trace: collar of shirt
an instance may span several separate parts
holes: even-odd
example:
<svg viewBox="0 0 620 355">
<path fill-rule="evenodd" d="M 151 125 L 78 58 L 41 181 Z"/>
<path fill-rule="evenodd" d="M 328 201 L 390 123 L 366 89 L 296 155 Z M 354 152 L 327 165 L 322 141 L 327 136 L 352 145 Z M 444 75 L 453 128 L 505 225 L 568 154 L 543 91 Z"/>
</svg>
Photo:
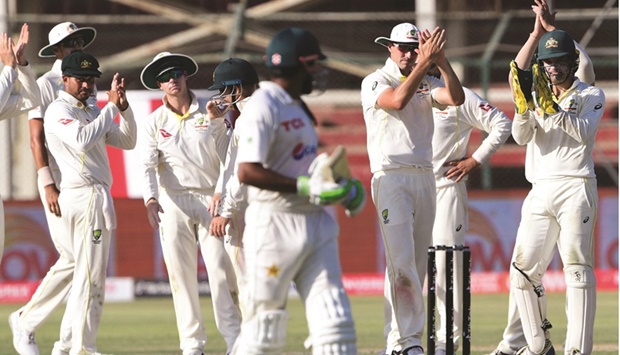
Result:
<svg viewBox="0 0 620 355">
<path fill-rule="evenodd" d="M 61 70 L 62 64 L 62 60 L 58 59 L 54 62 L 54 63 L 52 67 L 51 72 L 57 73 L 58 75 L 62 75 L 62 68 Z"/>
<path fill-rule="evenodd" d="M 268 81 L 261 84 L 260 89 L 264 89 L 273 94 L 280 101 L 284 104 L 289 105 L 294 103 L 294 99 L 279 85 L 273 82 Z"/>
<path fill-rule="evenodd" d="M 406 76 L 402 75 L 402 74 L 399 67 L 398 66 L 392 59 L 388 57 L 386 61 L 385 65 L 383 68 L 384 72 L 388 74 L 390 76 L 399 80 L 402 82 L 406 80 Z"/>
<path fill-rule="evenodd" d="M 93 109 L 70 94 L 63 90 L 58 91 L 58 97 L 63 100 L 71 104 L 76 107 L 84 110 L 89 109 Z"/>
<path fill-rule="evenodd" d="M 560 102 L 561 101 L 570 93 L 574 90 L 575 90 L 577 86 L 581 81 L 575 75 L 572 85 L 566 90 L 558 97 L 556 97 L 556 102 Z"/>
<path fill-rule="evenodd" d="M 167 110 L 171 112 L 176 116 L 179 121 L 182 121 L 189 117 L 196 111 L 200 110 L 200 106 L 198 102 L 195 94 L 190 90 L 188 90 L 191 100 L 190 106 L 188 110 L 184 115 L 180 115 L 176 113 L 169 108 L 167 100 L 165 95 L 162 99 L 162 101 Z"/>
</svg>

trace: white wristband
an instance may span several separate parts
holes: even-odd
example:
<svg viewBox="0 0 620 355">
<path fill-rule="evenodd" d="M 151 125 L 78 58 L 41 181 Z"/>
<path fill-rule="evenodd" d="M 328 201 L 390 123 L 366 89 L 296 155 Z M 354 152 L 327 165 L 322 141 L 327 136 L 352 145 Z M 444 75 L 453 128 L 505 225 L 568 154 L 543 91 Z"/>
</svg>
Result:
<svg viewBox="0 0 620 355">
<path fill-rule="evenodd" d="M 51 171 L 52 170 L 48 167 L 50 166 L 46 166 L 41 168 L 37 171 L 38 176 L 38 180 L 40 184 L 44 187 L 46 186 L 55 184 Z"/>
</svg>

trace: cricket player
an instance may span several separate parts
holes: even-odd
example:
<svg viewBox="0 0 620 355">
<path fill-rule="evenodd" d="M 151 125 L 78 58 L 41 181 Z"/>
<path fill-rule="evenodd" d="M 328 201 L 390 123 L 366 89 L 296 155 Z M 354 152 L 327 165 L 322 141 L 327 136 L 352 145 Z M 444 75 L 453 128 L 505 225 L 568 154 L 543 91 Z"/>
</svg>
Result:
<svg viewBox="0 0 620 355">
<path fill-rule="evenodd" d="M 108 145 L 127 150 L 134 148 L 136 143 L 136 125 L 133 114 L 125 95 L 125 83 L 118 73 L 114 75 L 111 88 L 108 92 L 109 101 L 102 109 L 87 105 L 97 79 L 101 75 L 97 59 L 88 53 L 76 51 L 63 58 L 61 68 L 64 87 L 58 94 L 58 98 L 49 105 L 45 113 L 44 126 L 49 151 L 55 158 L 62 176 L 58 203 L 62 211 L 61 217 L 67 229 L 67 233 L 59 233 L 58 243 L 63 254 L 73 261 L 74 266 L 71 291 L 66 306 L 71 311 L 72 339 L 69 355 L 96 354 L 96 339 L 104 305 L 106 274 L 112 233 L 116 226 L 116 217 L 110 190 L 112 179 L 106 147 Z M 113 121 L 120 113 L 120 124 Z"/>
<path fill-rule="evenodd" d="M 51 238 L 59 254 L 59 258 L 46 275 L 27 304 L 10 316 L 14 325 L 13 329 L 22 329 L 14 332 L 14 347 L 20 351 L 29 354 L 26 349 L 32 349 L 32 353 L 38 353 L 36 342 L 31 340 L 30 332 L 34 340 L 33 331 L 41 326 L 55 308 L 64 301 L 71 288 L 75 261 L 62 251 L 62 238 L 59 233 L 68 233 L 62 224 L 61 211 L 58 202 L 60 183 L 60 172 L 53 156 L 49 153 L 45 140 L 43 117 L 47 108 L 57 97 L 59 91 L 64 89 L 61 67 L 62 59 L 71 53 L 85 48 L 96 38 L 96 29 L 89 27 L 79 27 L 70 22 L 63 22 L 53 27 L 49 33 L 49 43 L 39 51 L 39 57 L 56 57 L 52 69 L 36 80 L 41 93 L 41 104 L 29 113 L 30 144 L 38 175 L 37 185 L 44 208 Z M 61 355 L 68 352 L 71 347 L 71 310 L 67 309 L 62 320 L 59 341 L 55 342 L 51 355 Z M 88 106 L 96 106 L 96 87 L 87 101 Z"/>
<path fill-rule="evenodd" d="M 446 57 L 443 49 L 446 42 L 445 31 L 440 28 L 421 32 L 411 23 L 401 23 L 393 28 L 390 38 L 378 37 L 375 42 L 387 48 L 390 54 L 384 67 L 367 76 L 362 83 L 361 90 L 362 104 L 367 131 L 367 145 L 372 174 L 372 194 L 384 242 L 386 259 L 385 302 L 385 333 L 387 354 L 423 354 L 422 337 L 426 320 L 422 286 L 426 274 L 427 250 L 432 241 L 432 231 L 435 215 L 436 195 L 432 161 L 433 106 L 445 109 L 447 105 L 457 106 L 464 102 L 464 93 L 460 82 Z M 432 64 L 436 64 L 445 82 L 426 75 Z"/>
<path fill-rule="evenodd" d="M 28 24 L 23 24 L 17 44 L 15 44 L 10 36 L 6 33 L 2 33 L 0 39 L 0 62 L 2 62 L 2 67 L 0 71 L 0 121 L 11 118 L 32 109 L 38 105 L 40 93 L 36 84 L 33 70 L 27 60 L 26 53 L 27 46 L 29 39 L 29 28 Z M 5 237 L 4 214 L 2 199 L 0 197 L 0 261 L 2 258 Z"/>
<path fill-rule="evenodd" d="M 512 290 L 511 289 L 509 300 L 508 321 L 501 340 L 497 347 L 490 355 L 513 355 L 525 347 L 526 342 L 517 307 Z M 536 16 L 535 24 L 532 34 L 535 38 L 539 38 L 543 34 L 557 29 L 555 25 L 555 13 L 551 13 L 546 1 L 542 0 L 537 2 L 532 8 Z M 580 79 L 580 81 L 594 85 L 595 81 L 595 75 L 591 59 L 583 48 L 576 42 L 574 42 L 575 46 L 579 53 L 578 68 L 574 76 Z M 546 270 L 554 255 L 550 254 L 546 260 L 541 260 L 541 268 Z M 512 72 L 509 77 L 512 78 Z"/>
<path fill-rule="evenodd" d="M 324 205 L 342 203 L 350 214 L 358 213 L 363 206 L 365 192 L 360 182 L 336 171 L 337 159 L 328 158 L 323 154 L 317 157 L 318 139 L 315 129 L 316 120 L 300 96 L 313 92 L 317 77 L 326 73 L 321 61 L 325 58 L 314 35 L 304 29 L 294 27 L 282 30 L 273 36 L 266 50 L 266 65 L 269 70 L 270 81 L 262 82 L 260 87 L 252 96 L 244 109 L 237 156 L 239 182 L 248 185 L 248 203 L 243 241 L 246 264 L 246 277 L 244 286 L 248 291 L 242 292 L 243 324 L 233 354 L 281 354 L 285 343 L 287 324 L 286 304 L 291 280 L 295 283 L 305 307 L 313 354 L 357 354 L 356 335 L 348 297 L 343 287 L 338 252 L 338 223 L 325 209 Z"/>
<path fill-rule="evenodd" d="M 515 100 L 516 112 L 512 129 L 513 137 L 518 144 L 527 145 L 526 160 L 526 177 L 533 185 L 524 202 L 510 270 L 511 288 L 520 317 L 527 345 L 519 353 L 528 354 L 553 353 L 550 336 L 551 323 L 546 318 L 546 302 L 542 279 L 556 243 L 564 266 L 566 286 L 567 333 L 564 348 L 566 354 L 591 354 L 593 345 L 593 330 L 596 306 L 596 282 L 593 269 L 593 235 L 598 206 L 597 188 L 592 152 L 597 129 L 604 110 L 605 96 L 600 89 L 582 82 L 574 76 L 578 66 L 578 55 L 572 38 L 568 33 L 560 30 L 532 33 L 511 64 L 512 79 L 511 86 Z M 530 68 L 530 61 L 537 47 L 536 63 Z M 534 94 L 530 92 L 532 80 L 534 85 Z M 547 6 L 537 0 L 537 6 Z"/>
<path fill-rule="evenodd" d="M 435 176 L 437 198 L 436 215 L 433 230 L 433 245 L 465 245 L 465 233 L 468 229 L 468 203 L 466 181 L 470 172 L 485 162 L 505 143 L 511 132 L 511 122 L 506 115 L 468 88 L 463 88 L 465 95 L 465 102 L 459 106 L 449 106 L 445 109 L 433 108 L 434 121 L 435 125 L 432 142 L 433 152 L 433 168 Z M 445 297 L 446 293 L 445 262 L 445 253 L 436 253 L 437 304 L 439 319 L 439 326 L 436 335 L 436 355 L 446 355 L 446 314 Z M 457 350 L 462 331 L 462 286 L 463 274 L 461 253 L 454 253 L 454 267 L 456 278 L 454 282 L 454 314 L 453 341 Z M 473 128 L 489 134 L 471 156 L 467 156 L 469 139 Z M 436 66 L 432 66 L 428 74 L 440 79 L 440 74 Z"/>
<path fill-rule="evenodd" d="M 208 275 L 216 324 L 227 345 L 227 353 L 231 350 L 240 329 L 241 318 L 237 298 L 233 267 L 225 251 L 223 239 L 208 234 L 211 217 L 208 208 L 214 193 L 221 166 L 224 161 L 229 141 L 223 115 L 213 101 L 207 102 L 199 101 L 187 85 L 187 78 L 198 71 L 197 63 L 187 55 L 161 52 L 141 72 L 142 85 L 151 90 L 160 90 L 164 92 L 163 105 L 149 115 L 145 122 L 140 141 L 141 156 L 144 172 L 144 198 L 149 222 L 154 229 L 159 229 L 162 250 L 171 285 L 181 349 L 184 355 L 199 355 L 203 353 L 207 340 L 200 307 L 197 270 L 198 243 L 202 253 Z M 227 275 L 233 275 L 233 280 L 227 280 Z"/>
<path fill-rule="evenodd" d="M 241 113 L 250 97 L 258 87 L 259 78 L 257 72 L 251 64 L 240 58 L 229 58 L 218 65 L 213 73 L 214 82 L 208 90 L 217 90 L 221 93 L 213 98 L 217 104 L 224 105 L 228 117 L 236 117 L 232 124 L 233 129 L 227 152 L 225 166 L 220 172 L 217 187 L 220 197 L 214 200 L 222 202 L 212 208 L 211 212 L 213 217 L 209 230 L 210 234 L 219 238 L 225 238 L 225 247 L 233 265 L 235 273 L 226 280 L 237 280 L 238 290 L 242 292 L 245 267 L 242 245 L 242 236 L 245 225 L 245 212 L 247 208 L 247 186 L 240 184 L 236 174 L 236 160 L 238 147 Z"/>
</svg>

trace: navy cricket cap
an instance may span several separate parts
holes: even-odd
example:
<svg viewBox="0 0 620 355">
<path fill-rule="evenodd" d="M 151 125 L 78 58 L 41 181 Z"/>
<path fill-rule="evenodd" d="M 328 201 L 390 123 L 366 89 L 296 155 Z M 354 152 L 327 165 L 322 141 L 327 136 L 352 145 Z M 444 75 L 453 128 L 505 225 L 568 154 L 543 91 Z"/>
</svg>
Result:
<svg viewBox="0 0 620 355">
<path fill-rule="evenodd" d="M 82 77 L 100 77 L 102 73 L 98 70 L 99 64 L 96 58 L 90 54 L 80 51 L 76 51 L 63 58 L 61 66 L 62 74 L 68 76 L 81 78 Z"/>
<path fill-rule="evenodd" d="M 212 90 L 222 90 L 231 85 L 246 85 L 257 84 L 259 81 L 258 75 L 254 67 L 248 62 L 240 58 L 230 58 L 218 64 L 213 73 L 213 84 L 207 89 Z"/>
<path fill-rule="evenodd" d="M 266 66 L 271 68 L 296 67 L 301 64 L 299 58 L 313 55 L 317 55 L 320 60 L 326 59 L 326 56 L 321 52 L 318 41 L 314 35 L 305 29 L 296 27 L 292 27 L 283 30 L 274 35 L 267 48 L 266 55 Z"/>
<path fill-rule="evenodd" d="M 538 53 L 537 60 L 543 60 L 568 56 L 572 58 L 576 57 L 575 45 L 572 37 L 567 32 L 560 30 L 554 30 L 544 34 L 539 41 L 538 46 Z"/>
</svg>

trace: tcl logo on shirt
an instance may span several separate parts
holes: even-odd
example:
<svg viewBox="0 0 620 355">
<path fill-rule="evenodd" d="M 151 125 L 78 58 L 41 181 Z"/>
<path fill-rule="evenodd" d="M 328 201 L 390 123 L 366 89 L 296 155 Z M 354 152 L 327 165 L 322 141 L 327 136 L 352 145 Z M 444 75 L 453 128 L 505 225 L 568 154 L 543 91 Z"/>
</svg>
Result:
<svg viewBox="0 0 620 355">
<path fill-rule="evenodd" d="M 300 118 L 294 118 L 292 119 L 287 121 L 283 121 L 281 124 L 287 132 L 291 130 L 292 129 L 299 129 L 305 127 L 305 122 Z"/>
<path fill-rule="evenodd" d="M 164 138 L 168 138 L 172 136 L 172 134 L 171 134 L 165 130 L 164 129 L 160 129 L 159 132 L 162 136 Z"/>
<path fill-rule="evenodd" d="M 292 155 L 295 160 L 300 160 L 306 156 L 309 155 L 316 155 L 317 151 L 317 147 L 313 145 L 305 145 L 302 143 L 298 143 L 294 148 L 292 152 Z"/>
</svg>

